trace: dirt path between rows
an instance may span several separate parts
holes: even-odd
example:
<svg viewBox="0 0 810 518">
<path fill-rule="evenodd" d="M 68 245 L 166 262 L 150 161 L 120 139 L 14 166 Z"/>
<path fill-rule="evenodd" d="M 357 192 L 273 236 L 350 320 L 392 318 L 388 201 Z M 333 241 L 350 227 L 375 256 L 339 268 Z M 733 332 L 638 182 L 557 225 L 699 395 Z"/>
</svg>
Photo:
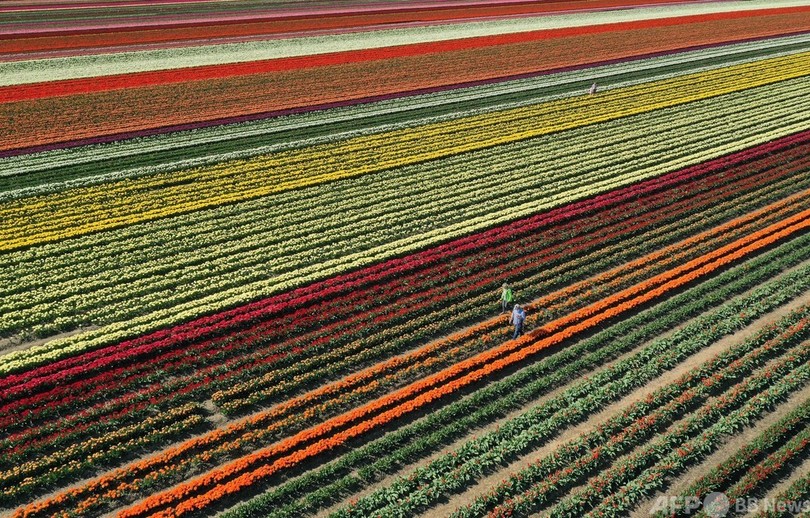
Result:
<svg viewBox="0 0 810 518">
<path fill-rule="evenodd" d="M 645 501 L 640 503 L 632 514 L 630 518 L 645 518 L 649 517 L 657 499 L 662 496 L 675 496 L 680 494 L 699 478 L 708 474 L 710 470 L 734 455 L 738 450 L 753 440 L 787 413 L 796 408 L 810 397 L 810 384 L 795 393 L 786 401 L 747 428 L 741 433 L 727 437 L 714 453 L 710 455 L 702 462 L 673 480 L 665 490 L 658 492 Z"/>
<path fill-rule="evenodd" d="M 563 444 L 616 415 L 633 403 L 663 384 L 670 383 L 692 368 L 745 339 L 763 327 L 787 314 L 794 309 L 806 303 L 810 303 L 810 291 L 762 317 L 735 334 L 724 338 L 711 346 L 699 352 L 653 381 L 610 405 L 602 411 L 593 415 L 586 421 L 567 429 L 563 433 L 539 448 L 482 479 L 478 483 L 459 494 L 450 496 L 449 500 L 428 510 L 424 515 L 440 517 L 449 515 L 456 508 L 470 503 L 477 495 L 484 493 L 504 479 L 510 473 L 520 469 L 535 459 L 550 453 Z M 398 478 L 428 464 L 443 454 L 456 449 L 472 437 L 482 435 L 497 428 L 505 422 L 550 399 L 576 384 L 582 378 L 577 378 L 521 408 L 510 413 L 507 417 L 494 421 L 485 427 L 473 429 L 464 437 L 455 441 L 443 449 L 384 478 L 378 482 L 351 496 L 352 499 L 360 498 L 392 483 Z M 631 356 L 648 344 L 644 343 L 616 359 L 588 373 L 588 376 L 603 371 L 622 359 Z M 321 511 L 316 515 L 318 518 L 325 517 L 346 503 L 344 501 Z M 688 323 L 688 321 L 656 338 L 668 336 Z M 788 271 L 802 266 L 798 265 Z"/>
</svg>

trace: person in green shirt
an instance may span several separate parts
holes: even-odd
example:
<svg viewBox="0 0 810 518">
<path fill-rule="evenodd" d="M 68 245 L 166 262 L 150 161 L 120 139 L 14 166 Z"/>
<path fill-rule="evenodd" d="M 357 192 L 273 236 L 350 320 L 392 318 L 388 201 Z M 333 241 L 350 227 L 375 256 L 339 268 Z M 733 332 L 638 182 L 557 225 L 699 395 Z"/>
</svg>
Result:
<svg viewBox="0 0 810 518">
<path fill-rule="evenodd" d="M 513 292 L 511 288 L 505 282 L 502 286 L 501 302 L 502 312 L 508 312 L 510 308 L 510 305 L 513 301 Z"/>
</svg>

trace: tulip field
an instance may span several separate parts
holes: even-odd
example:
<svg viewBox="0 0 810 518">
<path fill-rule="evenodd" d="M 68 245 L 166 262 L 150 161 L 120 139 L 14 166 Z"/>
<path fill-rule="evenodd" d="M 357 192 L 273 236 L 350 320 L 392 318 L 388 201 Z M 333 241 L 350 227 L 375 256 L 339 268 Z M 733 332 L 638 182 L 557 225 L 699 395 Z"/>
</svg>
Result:
<svg viewBox="0 0 810 518">
<path fill-rule="evenodd" d="M 0 3 L 0 517 L 508 517 L 810 517 L 810 2 L 805 0 L 10 0 Z M 521 336 L 499 301 L 506 283 L 528 313 Z"/>
</svg>

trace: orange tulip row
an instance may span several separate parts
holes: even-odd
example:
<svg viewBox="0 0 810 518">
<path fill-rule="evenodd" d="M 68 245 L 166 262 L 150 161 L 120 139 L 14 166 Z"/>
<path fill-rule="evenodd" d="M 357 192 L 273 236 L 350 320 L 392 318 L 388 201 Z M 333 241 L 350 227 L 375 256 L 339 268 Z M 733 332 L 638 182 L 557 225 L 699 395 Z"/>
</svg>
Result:
<svg viewBox="0 0 810 518">
<path fill-rule="evenodd" d="M 619 30 L 621 24 L 608 32 L 598 26 L 568 28 L 569 35 L 550 39 L 469 48 L 466 39 L 454 41 L 460 49 L 364 61 L 338 62 L 331 65 L 264 72 L 257 70 L 246 75 L 198 80 L 185 76 L 199 68 L 165 71 L 160 74 L 173 79 L 186 79 L 178 83 L 137 85 L 131 83 L 138 74 L 115 75 L 118 87 L 129 84 L 127 89 L 84 92 L 69 88 L 75 81 L 4 87 L 0 91 L 6 116 L 0 122 L 0 151 L 50 149 L 92 142 L 103 142 L 193 128 L 210 127 L 216 122 L 236 123 L 265 117 L 267 113 L 281 114 L 326 107 L 356 104 L 360 100 L 396 98 L 410 92 L 440 91 L 453 85 L 489 82 L 501 78 L 626 59 L 631 56 L 672 52 L 676 49 L 724 44 L 728 42 L 788 34 L 807 30 L 810 14 L 802 8 L 757 13 L 731 19 L 715 19 L 698 16 L 685 27 L 682 23 L 668 26 L 657 20 Z M 113 79 L 107 77 L 77 80 L 94 88 L 112 84 Z M 235 64 L 228 64 L 224 69 L 233 71 Z M 41 94 L 48 95 L 43 99 L 30 99 Z M 314 56 L 307 56 L 306 62 L 311 63 Z M 362 56 L 368 50 L 354 52 Z"/>
<path fill-rule="evenodd" d="M 404 377 L 408 371 L 421 368 L 437 360 L 437 353 L 443 362 L 452 357 L 452 353 L 467 347 L 464 342 L 478 337 L 486 343 L 501 338 L 492 334 L 501 331 L 506 317 L 498 317 L 451 336 L 446 339 L 429 344 L 405 356 L 392 359 L 359 372 L 340 381 L 325 386 L 223 429 L 188 441 L 159 455 L 114 472 L 84 486 L 70 490 L 53 498 L 18 511 L 17 516 L 50 516 L 63 505 L 78 505 L 74 510 L 83 512 L 137 489 L 133 481 L 137 477 L 143 480 L 157 478 L 169 472 L 183 471 L 183 466 L 198 460 L 206 460 L 214 456 L 238 451 L 250 443 L 260 441 L 278 431 L 312 415 L 327 411 L 376 388 L 376 383 L 386 377 Z M 810 197 L 810 190 L 797 194 L 671 246 L 555 292 L 529 305 L 530 308 L 563 311 L 571 307 L 566 301 L 612 291 L 626 282 L 631 273 L 637 278 L 645 278 L 652 267 L 660 268 L 681 261 L 695 245 L 746 230 L 746 226 L 767 215 L 771 217 L 796 211 L 795 205 Z M 260 432 L 250 432 L 254 427 L 264 427 Z M 530 318 L 538 318 L 539 311 Z"/>
<path fill-rule="evenodd" d="M 385 425 L 425 405 L 523 360 L 550 346 L 557 345 L 586 330 L 648 302 L 797 232 L 810 228 L 810 210 L 806 210 L 721 248 L 547 324 L 525 336 L 475 356 L 372 402 L 221 467 L 206 475 L 149 498 L 119 514 L 127 518 L 151 515 L 166 517 L 180 516 L 206 507 L 240 491 L 280 471 L 343 444 L 348 440 Z"/>
</svg>

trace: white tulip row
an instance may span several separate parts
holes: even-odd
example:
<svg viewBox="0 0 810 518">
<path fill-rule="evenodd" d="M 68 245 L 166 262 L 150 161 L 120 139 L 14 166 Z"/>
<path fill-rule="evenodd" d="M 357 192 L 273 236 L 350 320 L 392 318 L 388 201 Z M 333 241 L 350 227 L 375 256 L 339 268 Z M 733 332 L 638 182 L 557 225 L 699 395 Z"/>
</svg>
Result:
<svg viewBox="0 0 810 518">
<path fill-rule="evenodd" d="M 0 176 L 37 175 L 41 184 L 0 192 L 0 201 L 61 191 L 67 189 L 188 168 L 207 166 L 230 160 L 236 160 L 392 130 L 449 120 L 560 99 L 581 92 L 553 95 L 544 94 L 543 89 L 581 81 L 603 81 L 609 77 L 633 72 L 650 71 L 646 77 L 606 85 L 602 82 L 602 90 L 625 87 L 741 63 L 749 63 L 762 58 L 738 55 L 754 51 L 769 51 L 769 57 L 783 56 L 809 49 L 810 35 L 797 35 L 697 50 L 550 75 L 358 105 L 278 118 L 159 135 L 112 143 L 78 147 L 0 159 Z M 265 135 L 269 138 L 276 133 L 364 119 L 372 121 L 379 116 L 401 112 L 403 118 L 395 124 L 372 124 L 360 129 L 315 137 L 291 139 L 268 145 L 228 152 L 212 153 L 202 157 L 184 158 L 184 148 Z M 161 162 L 64 181 L 60 180 L 58 168 L 101 161 L 114 162 L 116 158 L 175 149 L 175 154 L 164 157 Z M 463 102 L 531 91 L 537 92 L 523 101 L 495 102 L 482 108 L 466 108 Z M 458 109 L 446 115 L 416 119 L 409 114 L 412 110 L 460 103 Z M 654 72 L 659 68 L 702 60 L 722 58 L 722 60 L 673 72 Z"/>
<path fill-rule="evenodd" d="M 345 51 L 353 51 L 475 37 L 518 33 L 532 31 L 657 19 L 704 14 L 800 6 L 807 5 L 803 0 L 739 0 L 676 4 L 579 13 L 532 16 L 454 24 L 444 24 L 319 36 L 152 50 L 43 59 L 0 63 L 0 86 L 14 85 L 121 74 L 304 56 Z"/>
</svg>

